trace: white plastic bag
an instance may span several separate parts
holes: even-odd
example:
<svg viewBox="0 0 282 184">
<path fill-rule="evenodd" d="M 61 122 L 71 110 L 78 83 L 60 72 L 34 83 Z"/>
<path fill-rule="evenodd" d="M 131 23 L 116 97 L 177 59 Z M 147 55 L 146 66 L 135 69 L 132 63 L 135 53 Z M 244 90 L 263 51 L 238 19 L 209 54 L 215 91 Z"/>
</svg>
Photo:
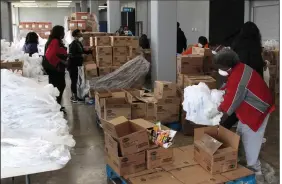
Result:
<svg viewBox="0 0 282 184">
<path fill-rule="evenodd" d="M 80 99 L 84 99 L 86 95 L 87 95 L 90 89 L 89 81 L 87 80 L 85 80 L 84 67 L 82 66 L 83 67 L 78 67 L 78 73 L 77 90 L 77 97 Z"/>
<path fill-rule="evenodd" d="M 268 67 L 270 63 L 268 62 L 270 61 L 265 60 L 267 64 L 266 63 L 266 68 L 263 73 L 264 80 L 266 83 L 269 88 L 270 75 L 270 72 Z"/>
<path fill-rule="evenodd" d="M 218 107 L 223 100 L 223 97 L 224 91 L 218 90 L 210 90 L 206 84 L 204 83 L 200 83 L 197 85 L 189 86 L 184 89 L 184 100 L 182 104 L 183 106 L 183 110 L 186 111 L 186 119 L 191 121 L 197 124 L 213 126 L 218 125 L 223 115 L 224 114 L 218 111 Z"/>
</svg>

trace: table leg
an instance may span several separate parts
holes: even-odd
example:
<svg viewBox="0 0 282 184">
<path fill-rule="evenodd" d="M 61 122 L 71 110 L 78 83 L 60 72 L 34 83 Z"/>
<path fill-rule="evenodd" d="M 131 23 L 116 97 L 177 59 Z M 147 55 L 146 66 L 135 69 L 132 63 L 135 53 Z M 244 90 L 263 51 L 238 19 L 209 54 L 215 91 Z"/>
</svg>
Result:
<svg viewBox="0 0 282 184">
<path fill-rule="evenodd" d="M 30 175 L 26 175 L 25 178 L 26 184 L 31 184 L 30 179 Z"/>
</svg>

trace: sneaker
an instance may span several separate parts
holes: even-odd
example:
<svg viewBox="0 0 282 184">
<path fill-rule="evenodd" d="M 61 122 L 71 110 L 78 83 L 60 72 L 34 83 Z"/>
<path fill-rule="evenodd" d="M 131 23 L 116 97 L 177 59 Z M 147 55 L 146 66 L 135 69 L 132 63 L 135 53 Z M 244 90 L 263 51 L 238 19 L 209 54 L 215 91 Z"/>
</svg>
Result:
<svg viewBox="0 0 282 184">
<path fill-rule="evenodd" d="M 79 100 L 75 97 L 71 97 L 71 102 L 73 103 L 77 103 L 78 101 Z"/>
</svg>

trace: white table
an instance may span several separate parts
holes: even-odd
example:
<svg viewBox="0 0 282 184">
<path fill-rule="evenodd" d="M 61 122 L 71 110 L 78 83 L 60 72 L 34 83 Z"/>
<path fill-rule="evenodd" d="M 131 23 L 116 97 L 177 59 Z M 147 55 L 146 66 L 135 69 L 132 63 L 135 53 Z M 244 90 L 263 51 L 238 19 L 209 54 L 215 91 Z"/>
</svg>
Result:
<svg viewBox="0 0 282 184">
<path fill-rule="evenodd" d="M 1 179 L 6 178 L 13 178 L 14 181 L 14 177 L 21 176 L 25 176 L 26 178 L 26 184 L 30 184 L 30 176 L 31 174 L 35 174 L 45 172 L 58 170 L 64 167 L 66 165 L 62 165 L 56 163 L 52 163 L 48 164 L 39 166 L 20 168 L 9 168 L 1 169 Z"/>
</svg>

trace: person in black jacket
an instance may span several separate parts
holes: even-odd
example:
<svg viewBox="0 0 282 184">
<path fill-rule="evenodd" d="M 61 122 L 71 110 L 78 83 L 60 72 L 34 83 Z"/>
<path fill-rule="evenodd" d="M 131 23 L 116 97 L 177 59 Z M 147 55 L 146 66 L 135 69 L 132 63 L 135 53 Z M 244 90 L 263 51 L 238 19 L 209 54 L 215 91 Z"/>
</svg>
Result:
<svg viewBox="0 0 282 184">
<path fill-rule="evenodd" d="M 72 31 L 72 36 L 74 37 L 74 41 L 69 45 L 69 57 L 68 70 L 70 75 L 71 81 L 71 87 L 72 95 L 71 100 L 74 104 L 75 103 L 82 100 L 77 97 L 77 89 L 78 71 L 78 67 L 83 65 L 83 54 L 92 54 L 92 52 L 91 50 L 85 51 L 81 42 L 82 42 L 83 39 L 82 34 L 79 29 Z"/>
<path fill-rule="evenodd" d="M 231 47 L 238 55 L 242 63 L 244 63 L 248 65 L 256 71 L 263 77 L 263 70 L 265 66 L 265 62 L 263 61 L 262 54 L 261 34 L 257 26 L 252 22 L 246 22 L 241 29 L 237 37 L 233 43 Z M 225 120 L 222 125 L 226 128 L 230 129 L 234 125 L 238 122 L 238 119 L 235 113 L 234 113 Z"/>
<path fill-rule="evenodd" d="M 178 21 L 177 24 L 177 53 L 181 54 L 185 49 L 186 51 L 187 45 L 187 41 L 186 37 L 184 33 L 181 29 L 180 27 L 180 23 Z"/>
<path fill-rule="evenodd" d="M 150 45 L 149 40 L 146 34 L 142 34 L 142 35 L 139 40 L 139 46 L 144 49 L 150 49 Z"/>
</svg>

